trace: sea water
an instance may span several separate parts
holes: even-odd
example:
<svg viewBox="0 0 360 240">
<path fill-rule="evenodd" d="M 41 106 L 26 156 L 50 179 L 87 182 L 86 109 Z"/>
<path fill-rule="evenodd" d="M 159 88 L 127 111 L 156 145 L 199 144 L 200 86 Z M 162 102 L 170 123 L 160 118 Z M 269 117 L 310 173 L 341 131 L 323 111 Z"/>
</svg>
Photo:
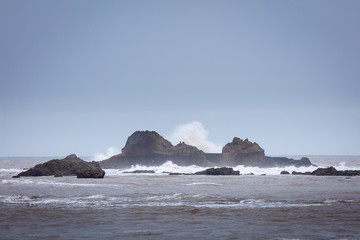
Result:
<svg viewBox="0 0 360 240">
<path fill-rule="evenodd" d="M 294 171 L 312 171 L 318 167 L 299 168 L 291 167 L 266 169 L 240 166 L 234 167 L 244 175 L 236 176 L 170 175 L 167 172 L 192 173 L 206 169 L 198 166 L 181 167 L 169 162 L 159 166 L 148 167 L 134 166 L 129 169 L 106 169 L 105 179 L 78 179 L 74 177 L 31 177 L 11 178 L 21 171 L 38 163 L 47 161 L 52 158 L 0 158 L 0 239 L 360 239 L 360 177 L 329 177 L 289 175 L 280 175 L 281 170 Z M 309 156 L 311 161 L 321 167 L 333 166 L 339 170 L 347 170 L 360 169 L 360 156 Z M 155 174 L 131 174 L 122 172 L 135 170 L 154 170 Z"/>
</svg>

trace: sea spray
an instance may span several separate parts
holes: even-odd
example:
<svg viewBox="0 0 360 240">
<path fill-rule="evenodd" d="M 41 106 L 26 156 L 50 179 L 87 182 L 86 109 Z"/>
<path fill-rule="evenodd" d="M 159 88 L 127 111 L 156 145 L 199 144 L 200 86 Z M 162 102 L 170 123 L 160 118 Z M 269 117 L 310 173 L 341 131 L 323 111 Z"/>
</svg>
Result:
<svg viewBox="0 0 360 240">
<path fill-rule="evenodd" d="M 208 131 L 204 128 L 202 123 L 197 121 L 193 121 L 193 122 L 183 125 L 178 126 L 175 130 L 170 137 L 170 140 L 174 146 L 180 142 L 185 142 L 186 144 L 194 146 L 203 151 L 209 153 L 217 153 L 221 152 L 221 147 L 215 144 L 207 139 L 208 135 Z"/>
</svg>

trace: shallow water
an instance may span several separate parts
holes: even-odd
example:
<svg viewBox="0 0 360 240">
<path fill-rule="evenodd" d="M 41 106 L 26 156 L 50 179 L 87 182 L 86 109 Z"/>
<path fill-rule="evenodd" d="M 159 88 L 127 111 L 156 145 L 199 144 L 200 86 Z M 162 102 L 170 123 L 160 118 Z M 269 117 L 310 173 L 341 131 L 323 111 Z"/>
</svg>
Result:
<svg viewBox="0 0 360 240">
<path fill-rule="evenodd" d="M 262 170 L 268 175 L 214 176 L 204 176 L 190 175 L 170 176 L 161 172 L 165 168 L 174 168 L 181 172 L 197 171 L 199 167 L 185 169 L 168 163 L 167 167 L 153 167 L 160 170 L 155 174 L 125 174 L 118 170 L 108 170 L 104 179 L 78 179 L 74 177 L 55 178 L 51 177 L 25 177 L 18 179 L 10 178 L 20 170 L 16 164 L 0 171 L 0 239 L 167 239 L 342 239 L 360 239 L 360 177 L 326 177 L 286 175 L 274 174 L 274 169 Z M 344 159 L 339 158 L 337 164 L 346 168 L 357 167 L 354 158 L 352 164 L 342 163 Z"/>
</svg>

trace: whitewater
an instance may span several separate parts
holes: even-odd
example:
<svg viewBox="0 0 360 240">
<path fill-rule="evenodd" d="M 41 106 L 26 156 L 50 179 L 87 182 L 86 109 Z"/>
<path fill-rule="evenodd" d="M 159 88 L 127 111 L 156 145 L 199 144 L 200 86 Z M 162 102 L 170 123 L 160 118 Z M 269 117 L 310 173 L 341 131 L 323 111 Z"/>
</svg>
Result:
<svg viewBox="0 0 360 240">
<path fill-rule="evenodd" d="M 280 171 L 314 171 L 317 167 L 260 168 L 239 166 L 235 167 L 243 175 L 237 176 L 169 175 L 169 172 L 189 174 L 206 169 L 198 166 L 179 166 L 169 161 L 160 166 L 147 167 L 135 165 L 127 169 L 106 169 L 105 179 L 78 179 L 74 177 L 31 177 L 11 178 L 24 169 L 52 159 L 48 157 L 38 158 L 25 158 L 0 158 L 0 239 L 172 239 L 342 239 L 360 239 L 360 177 L 324 177 L 314 176 L 280 175 Z M 334 166 L 337 170 L 351 170 L 360 169 L 360 156 L 308 156 L 313 163 L 320 167 Z M 142 174 L 126 173 L 137 170 L 151 170 L 155 172 Z"/>
</svg>

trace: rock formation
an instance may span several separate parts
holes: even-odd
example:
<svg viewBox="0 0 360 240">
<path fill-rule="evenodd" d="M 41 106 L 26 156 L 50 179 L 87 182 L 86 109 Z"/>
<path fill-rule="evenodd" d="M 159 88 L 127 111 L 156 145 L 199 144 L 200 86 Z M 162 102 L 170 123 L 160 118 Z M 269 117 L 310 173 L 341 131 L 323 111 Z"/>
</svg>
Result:
<svg viewBox="0 0 360 240">
<path fill-rule="evenodd" d="M 330 167 L 326 168 L 319 168 L 315 170 L 312 172 L 303 172 L 305 173 L 293 171 L 292 174 L 295 175 L 304 175 L 323 176 L 360 176 L 360 170 L 343 170 L 343 171 L 335 169 L 334 167 Z"/>
<path fill-rule="evenodd" d="M 195 165 L 202 166 L 208 166 L 212 164 L 206 158 L 206 154 L 202 151 L 193 146 L 188 145 L 184 143 L 179 143 L 178 145 L 174 146 L 155 131 L 137 131 L 128 138 L 124 148 L 122 149 L 122 153 L 114 156 L 106 160 L 99 162 L 103 168 L 124 168 L 138 164 L 146 166 L 158 166 L 170 160 L 174 163 L 181 166 Z"/>
<path fill-rule="evenodd" d="M 239 138 L 235 137 L 232 142 L 225 145 L 222 150 L 222 153 L 205 153 L 195 147 L 182 142 L 174 146 L 170 142 L 154 131 L 137 131 L 128 138 L 122 153 L 98 163 L 104 168 L 126 168 L 137 164 L 147 166 L 157 166 L 169 161 L 181 166 L 195 165 L 208 167 L 221 166 L 231 167 L 240 165 L 262 167 L 268 167 L 303 166 L 311 166 L 312 164 L 309 159 L 303 158 L 300 160 L 295 160 L 283 157 L 266 157 L 263 149 L 256 143 L 251 142 L 247 139 L 243 140 Z"/>
<path fill-rule="evenodd" d="M 35 166 L 31 168 L 26 171 L 20 173 L 14 177 L 31 176 L 76 176 L 85 177 L 99 178 L 103 178 L 105 173 L 97 162 L 87 162 L 79 158 L 74 154 L 72 154 L 63 159 L 54 159 L 44 163 Z"/>
<path fill-rule="evenodd" d="M 264 164 L 265 158 L 264 150 L 256 143 L 252 143 L 247 139 L 243 140 L 239 138 L 235 137 L 232 142 L 225 145 L 222 150 L 222 154 L 221 159 L 219 163 L 222 166 L 236 166 L 240 165 L 249 166 L 260 166 Z"/>
<path fill-rule="evenodd" d="M 210 168 L 203 171 L 196 172 L 195 174 L 198 175 L 240 175 L 240 172 L 238 171 L 233 170 L 233 168 L 222 167 L 220 168 Z"/>
</svg>

